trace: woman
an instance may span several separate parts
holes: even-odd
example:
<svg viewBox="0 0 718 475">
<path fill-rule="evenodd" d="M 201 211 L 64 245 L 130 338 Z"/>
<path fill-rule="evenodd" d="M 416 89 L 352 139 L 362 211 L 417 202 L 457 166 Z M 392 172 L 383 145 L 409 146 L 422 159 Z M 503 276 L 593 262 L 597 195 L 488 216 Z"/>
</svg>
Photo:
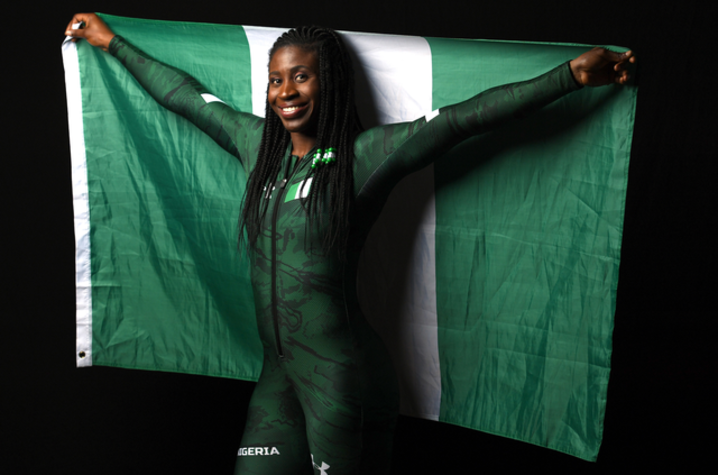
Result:
<svg viewBox="0 0 718 475">
<path fill-rule="evenodd" d="M 361 315 L 355 291 L 357 261 L 363 242 L 393 186 L 404 176 L 429 164 L 459 142 L 539 108 L 584 85 L 623 84 L 629 79 L 624 64 L 635 61 L 631 52 L 620 54 L 597 48 L 533 80 L 492 89 L 459 104 L 442 109 L 437 116 L 363 131 L 355 110 L 351 61 L 338 34 L 323 28 L 299 28 L 283 34 L 270 51 L 266 119 L 233 110 L 221 102 L 206 102 L 206 90 L 188 75 L 156 61 L 115 34 L 94 14 L 76 14 L 65 32 L 115 55 L 158 102 L 189 119 L 240 160 L 249 178 L 241 222 L 246 231 L 252 259 L 252 277 L 258 326 L 264 349 L 263 370 L 251 400 L 249 414 L 237 462 L 237 474 L 288 474 L 313 473 L 344 474 L 354 473 L 387 474 L 391 463 L 391 445 L 398 404 L 396 381 L 385 347 Z M 83 29 L 72 29 L 73 24 L 84 22 Z"/>
</svg>

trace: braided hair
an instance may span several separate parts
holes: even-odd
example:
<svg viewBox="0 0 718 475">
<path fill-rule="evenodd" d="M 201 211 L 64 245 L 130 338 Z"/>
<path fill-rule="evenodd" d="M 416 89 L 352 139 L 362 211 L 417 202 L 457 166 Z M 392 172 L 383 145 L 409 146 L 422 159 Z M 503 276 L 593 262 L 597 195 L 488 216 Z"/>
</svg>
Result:
<svg viewBox="0 0 718 475">
<path fill-rule="evenodd" d="M 303 203 L 308 215 L 308 227 L 317 226 L 323 229 L 322 251 L 326 253 L 336 250 L 341 258 L 345 256 L 349 227 L 349 220 L 353 199 L 353 146 L 355 137 L 363 130 L 356 109 L 354 98 L 354 77 L 351 59 L 343 42 L 337 32 L 329 29 L 311 26 L 293 29 L 286 32 L 275 42 L 269 53 L 270 62 L 276 51 L 288 46 L 294 46 L 317 55 L 319 64 L 320 96 L 316 149 L 326 150 L 331 147 L 335 149 L 336 161 L 328 166 L 320 166 L 312 170 L 313 178 L 307 199 Z M 267 101 L 266 108 L 266 118 L 257 162 L 249 178 L 240 224 L 240 232 L 246 228 L 250 249 L 255 246 L 269 203 L 264 197 L 267 189 L 271 189 L 280 172 L 282 160 L 291 139 L 279 118 Z"/>
</svg>

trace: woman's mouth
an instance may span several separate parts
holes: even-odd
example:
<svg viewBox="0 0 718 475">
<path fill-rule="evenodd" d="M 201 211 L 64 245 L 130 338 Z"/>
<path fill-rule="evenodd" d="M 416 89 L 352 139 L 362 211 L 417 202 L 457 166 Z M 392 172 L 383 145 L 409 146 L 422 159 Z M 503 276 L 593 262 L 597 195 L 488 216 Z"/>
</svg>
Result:
<svg viewBox="0 0 718 475">
<path fill-rule="evenodd" d="M 287 118 L 292 118 L 301 114 L 307 108 L 307 104 L 302 105 L 295 105 L 282 107 L 278 107 L 279 110 L 282 117 Z"/>
</svg>

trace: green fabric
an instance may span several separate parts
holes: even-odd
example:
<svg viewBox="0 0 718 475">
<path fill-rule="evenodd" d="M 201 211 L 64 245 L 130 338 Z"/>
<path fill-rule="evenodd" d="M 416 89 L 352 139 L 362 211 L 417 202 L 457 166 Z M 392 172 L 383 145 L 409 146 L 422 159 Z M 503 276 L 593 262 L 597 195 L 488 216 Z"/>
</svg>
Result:
<svg viewBox="0 0 718 475">
<path fill-rule="evenodd" d="M 83 109 L 92 233 L 93 364 L 183 372 L 257 380 L 260 371 L 261 349 L 254 320 L 254 310 L 247 260 L 237 250 L 237 221 L 246 178 L 235 159 L 184 119 L 158 105 L 112 56 L 78 41 L 83 92 Z M 238 109 L 251 110 L 249 49 L 242 27 L 151 21 L 102 16 L 116 33 L 138 38 L 137 43 L 155 57 L 189 72 L 220 98 Z"/>
<path fill-rule="evenodd" d="M 610 360 L 629 156 L 637 91 L 632 87 L 585 88 L 498 132 L 466 141 L 435 165 L 437 302 L 442 383 L 441 420 L 542 445 L 593 461 L 601 442 Z M 550 65 L 579 56 L 587 47 L 430 39 L 433 62 L 434 108 L 457 102 L 472 92 L 501 83 L 531 77 Z M 465 79 L 456 88 L 456 77 Z"/>
<path fill-rule="evenodd" d="M 441 420 L 545 446 L 589 460 L 595 459 L 600 445 L 608 379 L 629 155 L 637 90 L 633 87 L 611 87 L 578 91 L 520 122 L 460 144 L 434 165 L 436 192 L 436 266 L 441 378 Z M 234 158 L 189 122 L 158 105 L 115 59 L 79 41 L 91 230 L 93 364 L 194 373 L 257 380 L 262 355 L 249 278 L 249 259 L 237 251 L 237 222 L 246 175 Z M 152 56 L 194 76 L 207 90 L 237 110 L 252 111 L 248 41 L 241 27 L 149 21 L 103 16 L 110 26 Z M 500 42 L 429 39 L 433 60 L 434 109 L 461 101 L 494 85 L 532 78 L 585 51 L 587 47 Z M 380 202 L 393 185 L 368 179 L 375 168 L 358 163 L 356 178 Z M 372 154 L 378 141 L 371 139 L 365 145 Z M 399 168 L 381 172 L 404 176 Z M 391 143 L 392 128 L 386 128 L 386 140 Z M 489 105 L 480 115 L 493 113 Z M 370 213 L 357 218 L 371 221 Z"/>
</svg>

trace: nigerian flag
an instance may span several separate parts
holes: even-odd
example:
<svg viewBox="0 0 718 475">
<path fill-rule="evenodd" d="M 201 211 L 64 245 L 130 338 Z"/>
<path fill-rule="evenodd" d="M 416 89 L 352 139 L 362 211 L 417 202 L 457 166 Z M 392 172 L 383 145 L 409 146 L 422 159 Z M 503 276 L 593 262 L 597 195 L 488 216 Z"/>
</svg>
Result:
<svg viewBox="0 0 718 475">
<path fill-rule="evenodd" d="M 403 413 L 443 421 L 556 449 L 591 461 L 596 458 L 601 441 L 608 380 L 628 168 L 637 90 L 632 86 L 584 89 L 567 96 L 534 115 L 498 131 L 468 140 L 426 169 L 403 180 L 393 192 L 363 251 L 359 288 L 363 311 L 386 340 L 400 377 Z M 246 179 L 238 161 L 187 121 L 160 107 L 114 58 L 82 41 L 63 45 L 71 138 L 77 259 L 77 365 L 102 365 L 180 372 L 256 380 L 261 366 L 261 348 L 256 329 L 248 259 L 237 247 L 237 222 Z M 532 78 L 585 51 L 586 46 L 447 39 L 344 33 L 357 70 L 358 105 L 365 126 L 412 120 L 499 84 Z M 188 72 L 220 99 L 237 109 L 264 115 L 268 51 L 281 29 L 142 20 L 104 16 L 114 31 L 159 60 Z"/>
</svg>

